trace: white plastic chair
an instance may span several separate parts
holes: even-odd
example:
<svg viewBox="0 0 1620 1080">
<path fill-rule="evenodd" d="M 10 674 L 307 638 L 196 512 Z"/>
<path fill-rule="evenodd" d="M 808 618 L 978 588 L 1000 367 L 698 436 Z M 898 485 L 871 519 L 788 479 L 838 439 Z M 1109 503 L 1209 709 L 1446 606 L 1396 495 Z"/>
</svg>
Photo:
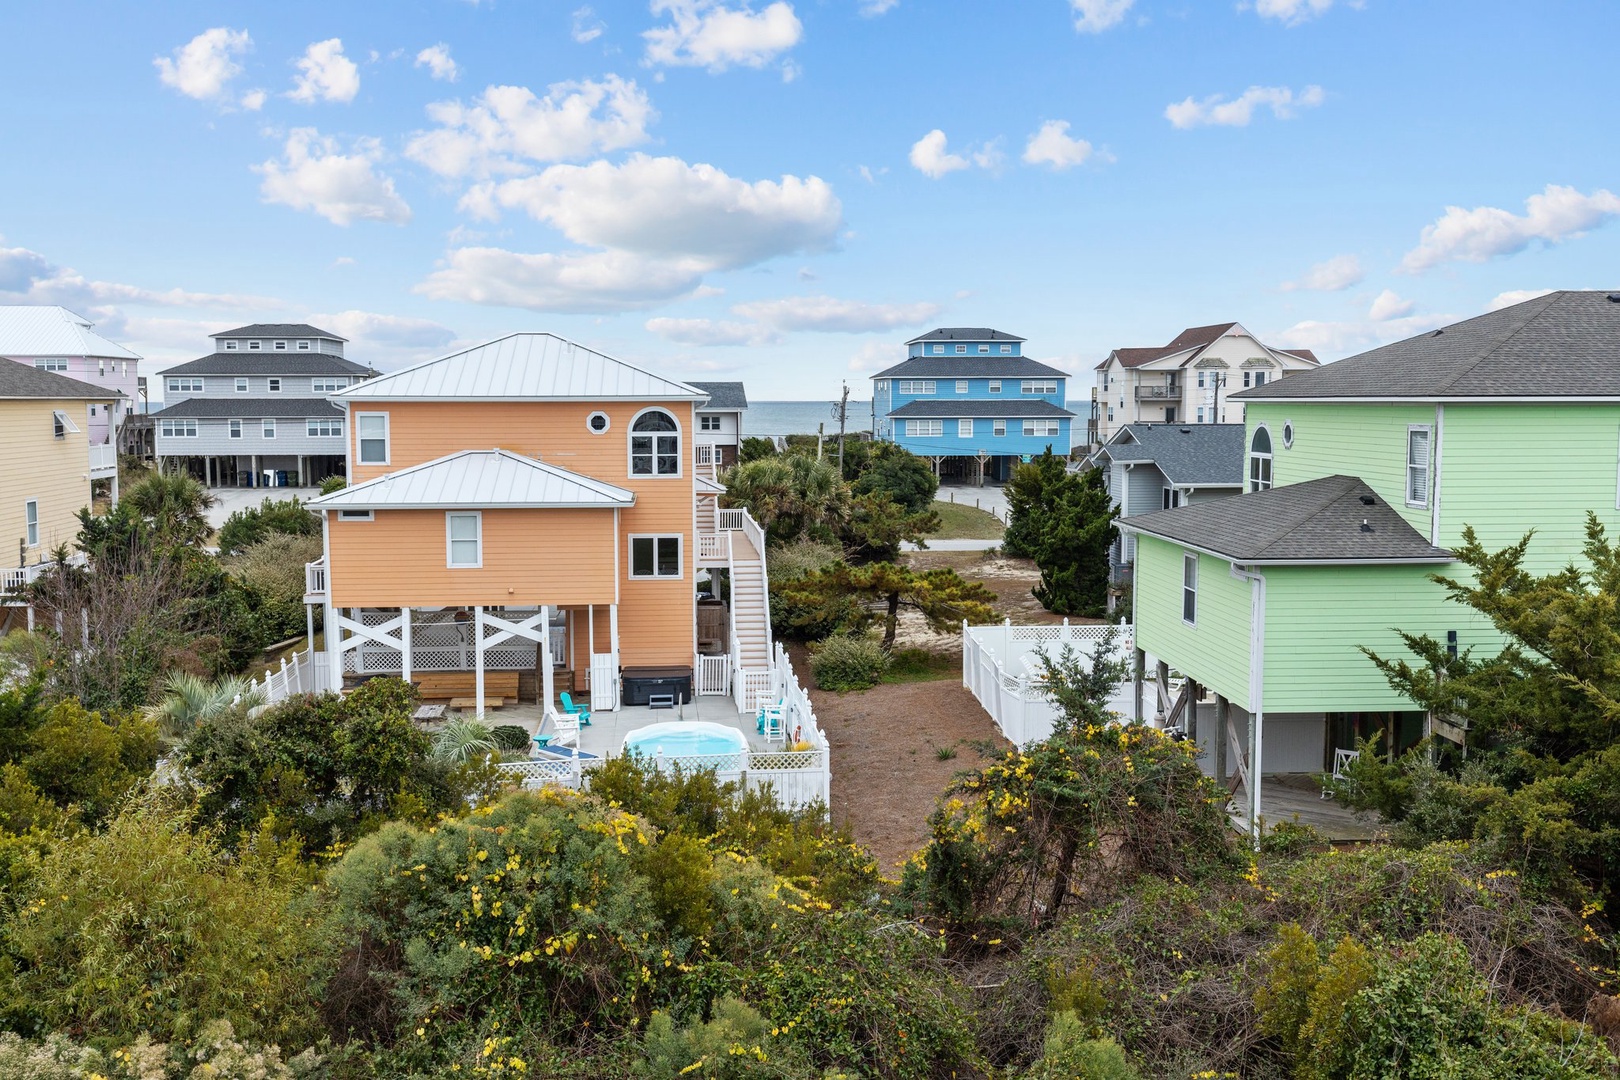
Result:
<svg viewBox="0 0 1620 1080">
<path fill-rule="evenodd" d="M 1349 766 L 1360 758 L 1360 750 L 1339 748 L 1335 750 L 1334 761 L 1331 777 L 1335 782 L 1344 783 L 1350 779 L 1348 771 Z M 1322 795 L 1323 799 L 1330 797 L 1329 789 L 1324 789 Z"/>
<path fill-rule="evenodd" d="M 547 746 L 559 746 L 572 745 L 578 749 L 580 733 L 580 722 L 578 716 L 560 714 L 551 708 L 545 711 L 545 719 L 549 721 L 553 732 L 552 738 L 548 741 Z"/>
<path fill-rule="evenodd" d="M 760 732 L 768 744 L 775 745 L 784 742 L 784 723 L 785 701 L 778 699 L 774 705 L 761 705 L 758 710 L 757 717 Z"/>
</svg>

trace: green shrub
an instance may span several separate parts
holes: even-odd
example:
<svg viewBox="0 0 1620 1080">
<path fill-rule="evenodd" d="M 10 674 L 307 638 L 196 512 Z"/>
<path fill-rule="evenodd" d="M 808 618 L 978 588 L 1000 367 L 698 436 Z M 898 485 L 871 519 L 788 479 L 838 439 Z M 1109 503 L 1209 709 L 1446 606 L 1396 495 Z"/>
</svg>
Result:
<svg viewBox="0 0 1620 1080">
<path fill-rule="evenodd" d="M 1024 1076 L 1029 1080 L 1139 1080 L 1139 1073 L 1131 1064 L 1123 1049 L 1111 1039 L 1093 1037 L 1084 1023 L 1073 1012 L 1063 1011 L 1055 1016 L 1048 1030 L 1042 1057 Z"/>
<path fill-rule="evenodd" d="M 634 1075 L 640 1080 L 683 1080 L 692 1076 L 704 1080 L 735 1080 L 739 1078 L 813 1079 L 817 1074 L 802 1063 L 793 1061 L 794 1055 L 774 1037 L 769 1024 L 758 1012 L 731 996 L 715 1002 L 710 1021 L 677 1027 L 668 1012 L 655 1012 L 649 1021 L 643 1041 L 644 1058 L 635 1067 Z"/>
<path fill-rule="evenodd" d="M 929 465 L 921 457 L 903 451 L 890 454 L 865 470 L 852 485 L 855 495 L 877 494 L 886 496 L 912 513 L 917 513 L 928 510 L 938 490 L 939 482 Z"/>
<path fill-rule="evenodd" d="M 333 475 L 322 480 L 319 486 L 320 495 L 328 495 L 344 489 L 348 486 L 346 478 L 340 475 Z"/>
<path fill-rule="evenodd" d="M 289 604 L 297 608 L 298 619 L 302 621 L 302 602 L 305 591 L 305 565 L 323 557 L 323 542 L 319 535 L 272 533 L 242 550 L 231 562 L 231 566 L 244 583 L 266 601 Z"/>
<path fill-rule="evenodd" d="M 836 564 L 843 558 L 842 549 L 836 544 L 806 540 L 800 540 L 769 550 L 767 557 L 770 578 L 774 582 L 785 582 L 798 579 Z"/>
<path fill-rule="evenodd" d="M 301 910 L 311 897 L 312 874 L 289 849 L 258 837 L 229 853 L 209 833 L 192 831 L 189 811 L 159 796 L 129 805 L 102 833 L 82 834 L 51 846 L 32 871 L 16 909 L 0 928 L 0 1017 L 8 1028 L 21 1031 L 86 1030 L 112 1046 L 131 1041 L 145 1031 L 162 1040 L 195 1038 L 211 1019 L 229 1019 L 239 1031 L 255 1037 L 310 1038 L 315 1025 L 309 983 L 323 959 L 323 940 Z"/>
<path fill-rule="evenodd" d="M 841 692 L 863 690 L 879 684 L 888 668 L 889 658 L 878 643 L 868 638 L 849 635 L 834 635 L 813 647 L 810 668 L 818 689 Z"/>
<path fill-rule="evenodd" d="M 137 715 L 108 715 L 110 722 L 100 713 L 86 711 L 77 701 L 66 699 L 44 714 L 42 723 L 29 736 L 28 751 L 20 763 L 35 787 L 59 806 L 77 805 L 87 821 L 99 821 L 113 812 L 127 794 L 150 775 L 157 759 L 158 739 L 156 725 Z"/>
<path fill-rule="evenodd" d="M 298 499 L 276 500 L 266 497 L 259 506 L 233 512 L 220 529 L 217 538 L 220 552 L 224 555 L 237 555 L 275 534 L 318 536 L 321 531 L 320 519 Z"/>
<path fill-rule="evenodd" d="M 311 1048 L 285 1061 L 278 1046 L 239 1040 L 228 1020 L 205 1024 L 198 1038 L 183 1045 L 155 1043 L 143 1035 L 131 1045 L 108 1054 L 75 1043 L 61 1034 L 52 1034 L 40 1043 L 29 1043 L 10 1033 L 0 1033 L 0 1075 L 12 1080 L 228 1080 L 293 1080 L 320 1075 L 322 1060 Z"/>
<path fill-rule="evenodd" d="M 490 729 L 490 735 L 497 749 L 509 751 L 527 751 L 533 741 L 527 729 L 518 725 L 496 725 Z"/>
</svg>

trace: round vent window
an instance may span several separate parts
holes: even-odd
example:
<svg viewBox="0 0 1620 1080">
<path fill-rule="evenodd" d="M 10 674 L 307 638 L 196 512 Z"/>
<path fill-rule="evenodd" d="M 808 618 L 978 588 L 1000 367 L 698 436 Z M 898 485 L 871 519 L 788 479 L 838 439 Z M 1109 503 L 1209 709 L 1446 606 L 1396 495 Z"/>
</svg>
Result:
<svg viewBox="0 0 1620 1080">
<path fill-rule="evenodd" d="M 589 430 L 593 433 L 600 434 L 606 432 L 610 426 L 610 419 L 606 413 L 599 411 L 595 411 L 588 416 L 587 423 Z"/>
<path fill-rule="evenodd" d="M 1291 448 L 1294 438 L 1294 430 L 1291 421 L 1286 421 L 1283 427 L 1282 436 L 1283 444 L 1284 448 Z"/>
</svg>

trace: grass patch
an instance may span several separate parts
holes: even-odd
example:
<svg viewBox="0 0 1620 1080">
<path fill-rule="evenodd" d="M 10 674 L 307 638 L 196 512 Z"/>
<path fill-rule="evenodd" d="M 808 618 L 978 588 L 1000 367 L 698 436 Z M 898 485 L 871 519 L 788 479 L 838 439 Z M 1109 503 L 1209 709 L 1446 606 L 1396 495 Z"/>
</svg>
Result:
<svg viewBox="0 0 1620 1080">
<path fill-rule="evenodd" d="M 931 505 L 931 509 L 940 515 L 941 527 L 938 532 L 929 534 L 929 539 L 1000 539 L 1006 530 L 1001 521 L 988 512 L 972 506 L 936 500 Z"/>
<path fill-rule="evenodd" d="M 961 676 L 961 659 L 957 656 L 933 653 L 919 648 L 895 649 L 891 655 L 888 669 L 882 678 L 882 682 L 892 684 L 939 680 Z"/>
</svg>

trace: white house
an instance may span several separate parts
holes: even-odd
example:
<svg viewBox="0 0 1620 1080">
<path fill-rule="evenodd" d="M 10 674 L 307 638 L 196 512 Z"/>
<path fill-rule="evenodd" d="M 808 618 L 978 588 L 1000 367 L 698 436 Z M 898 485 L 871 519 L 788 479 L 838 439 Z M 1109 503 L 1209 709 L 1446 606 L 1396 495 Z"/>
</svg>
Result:
<svg viewBox="0 0 1620 1080">
<path fill-rule="evenodd" d="M 1231 401 L 1231 395 L 1319 365 L 1315 354 L 1305 349 L 1283 350 L 1266 345 L 1236 322 L 1185 329 L 1165 347 L 1115 349 L 1097 368 L 1089 440 L 1092 446 L 1104 445 L 1121 424 L 1147 422 L 1190 424 L 1243 423 L 1243 403 Z"/>
<path fill-rule="evenodd" d="M 742 436 L 742 414 L 748 405 L 743 382 L 693 382 L 687 384 L 709 394 L 709 401 L 697 409 L 698 427 L 695 437 L 697 447 L 713 446 L 714 464 L 720 467 L 729 467 L 737 462 Z"/>
</svg>

